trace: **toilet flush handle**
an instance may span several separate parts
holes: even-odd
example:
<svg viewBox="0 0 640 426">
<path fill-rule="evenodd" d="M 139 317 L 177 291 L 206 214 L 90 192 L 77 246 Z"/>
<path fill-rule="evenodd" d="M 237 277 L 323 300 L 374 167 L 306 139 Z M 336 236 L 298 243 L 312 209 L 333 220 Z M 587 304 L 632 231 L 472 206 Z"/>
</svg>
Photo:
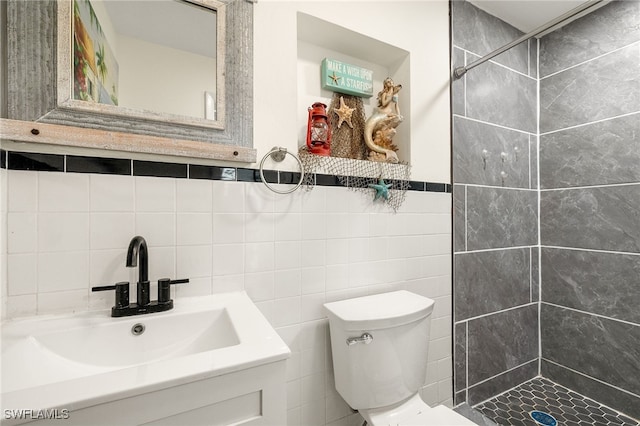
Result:
<svg viewBox="0 0 640 426">
<path fill-rule="evenodd" d="M 373 338 L 374 337 L 370 334 L 365 332 L 359 337 L 354 337 L 346 339 L 346 344 L 349 346 L 359 343 L 361 343 L 368 344 L 372 342 Z"/>
</svg>

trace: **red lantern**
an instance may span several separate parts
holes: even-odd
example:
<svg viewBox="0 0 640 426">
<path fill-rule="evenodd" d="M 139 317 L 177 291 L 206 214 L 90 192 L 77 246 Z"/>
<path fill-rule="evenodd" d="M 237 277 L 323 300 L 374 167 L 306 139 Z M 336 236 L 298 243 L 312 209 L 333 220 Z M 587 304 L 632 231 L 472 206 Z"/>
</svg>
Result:
<svg viewBox="0 0 640 426">
<path fill-rule="evenodd" d="M 309 113 L 308 121 L 307 136 L 306 142 L 310 152 L 314 154 L 326 156 L 330 156 L 331 134 L 331 129 L 329 125 L 328 118 L 326 111 L 326 105 L 317 101 L 308 109 Z"/>
</svg>

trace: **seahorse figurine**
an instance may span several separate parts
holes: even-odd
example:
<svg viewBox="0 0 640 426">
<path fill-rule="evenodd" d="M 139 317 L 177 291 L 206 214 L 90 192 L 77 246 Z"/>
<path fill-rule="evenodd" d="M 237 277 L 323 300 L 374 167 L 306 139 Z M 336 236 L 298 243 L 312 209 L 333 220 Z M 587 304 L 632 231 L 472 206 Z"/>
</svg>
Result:
<svg viewBox="0 0 640 426">
<path fill-rule="evenodd" d="M 396 132 L 395 128 L 404 120 L 400 114 L 398 104 L 398 93 L 402 86 L 400 85 L 395 85 L 391 78 L 386 78 L 383 83 L 383 89 L 377 94 L 378 105 L 371 116 L 366 120 L 364 132 L 365 142 L 368 148 L 372 151 L 369 155 L 369 159 L 376 161 L 381 161 L 393 163 L 398 163 L 399 159 L 395 151 L 388 148 L 396 148 L 390 141 Z M 386 147 L 378 144 L 383 141 Z"/>
</svg>

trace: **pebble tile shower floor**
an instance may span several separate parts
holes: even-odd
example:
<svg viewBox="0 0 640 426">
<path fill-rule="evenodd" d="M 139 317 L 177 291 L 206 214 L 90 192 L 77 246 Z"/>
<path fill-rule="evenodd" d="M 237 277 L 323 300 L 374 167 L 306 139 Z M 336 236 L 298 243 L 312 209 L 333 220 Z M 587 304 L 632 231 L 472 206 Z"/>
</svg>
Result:
<svg viewBox="0 0 640 426">
<path fill-rule="evenodd" d="M 474 408 L 500 425 L 527 426 L 535 426 L 539 425 L 530 416 L 530 412 L 535 410 L 544 412 L 553 416 L 557 421 L 557 426 L 640 426 L 639 422 L 621 414 L 597 402 L 559 385 L 545 378 L 537 377 L 475 407 Z"/>
</svg>

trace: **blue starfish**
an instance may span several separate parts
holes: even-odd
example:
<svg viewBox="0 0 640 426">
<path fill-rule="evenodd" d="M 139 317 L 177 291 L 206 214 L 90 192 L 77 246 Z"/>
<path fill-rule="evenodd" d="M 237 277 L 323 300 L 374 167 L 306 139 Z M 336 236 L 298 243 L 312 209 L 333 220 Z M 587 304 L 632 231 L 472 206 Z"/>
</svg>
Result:
<svg viewBox="0 0 640 426">
<path fill-rule="evenodd" d="M 375 193 L 374 201 L 381 197 L 388 201 L 389 197 L 389 190 L 392 186 L 392 184 L 387 184 L 385 183 L 383 178 L 380 178 L 377 184 L 369 184 L 368 186 L 376 190 L 376 195 Z"/>
</svg>

